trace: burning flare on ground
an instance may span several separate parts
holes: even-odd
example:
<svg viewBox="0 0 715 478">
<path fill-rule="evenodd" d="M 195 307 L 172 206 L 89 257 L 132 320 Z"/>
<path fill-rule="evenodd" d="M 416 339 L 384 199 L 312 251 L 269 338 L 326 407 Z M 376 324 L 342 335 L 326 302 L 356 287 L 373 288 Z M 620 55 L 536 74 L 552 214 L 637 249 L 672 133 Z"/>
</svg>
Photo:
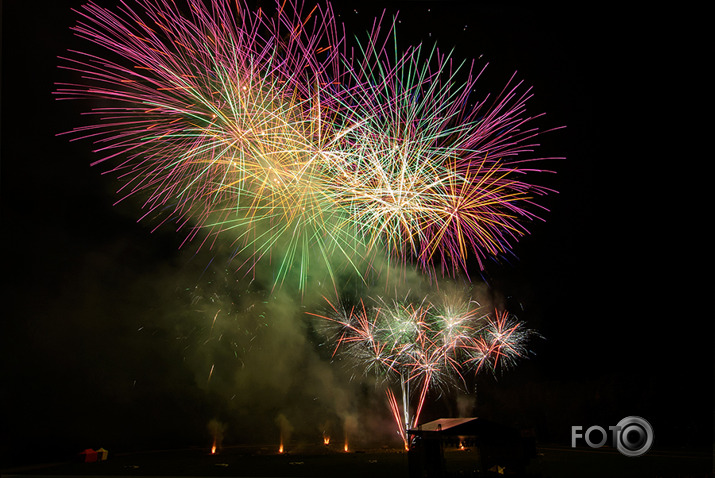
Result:
<svg viewBox="0 0 715 478">
<path fill-rule="evenodd" d="M 214 455 L 218 452 L 218 450 L 222 445 L 224 433 L 227 427 L 226 424 L 214 419 L 208 422 L 208 428 L 211 434 L 212 438 L 211 454 Z"/>
</svg>

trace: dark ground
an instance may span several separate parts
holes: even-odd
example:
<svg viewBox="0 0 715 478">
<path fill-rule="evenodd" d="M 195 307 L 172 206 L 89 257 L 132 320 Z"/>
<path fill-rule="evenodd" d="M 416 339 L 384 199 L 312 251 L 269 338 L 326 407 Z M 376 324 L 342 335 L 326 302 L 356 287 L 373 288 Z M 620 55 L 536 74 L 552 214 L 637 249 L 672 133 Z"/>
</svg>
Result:
<svg viewBox="0 0 715 478">
<path fill-rule="evenodd" d="M 8 470 L 2 473 L 3 477 L 20 476 L 24 478 L 35 476 L 119 476 L 133 477 L 149 476 L 300 477 L 363 477 L 372 478 L 387 477 L 396 478 L 409 476 L 407 454 L 398 450 L 361 450 L 345 453 L 337 449 L 305 449 L 280 455 L 271 447 L 230 447 L 213 456 L 207 450 L 196 448 L 177 450 L 111 455 L 106 462 L 88 463 L 77 461 Z M 532 460 L 525 475 L 510 475 L 537 478 L 588 477 L 671 478 L 704 478 L 713 476 L 712 454 L 709 450 L 678 452 L 652 450 L 641 457 L 629 458 L 610 448 L 594 450 L 583 447 L 574 449 L 555 445 L 538 447 L 537 457 Z M 464 452 L 465 457 L 475 456 L 472 451 Z M 453 476 L 492 476 L 482 475 L 456 474 Z"/>
</svg>

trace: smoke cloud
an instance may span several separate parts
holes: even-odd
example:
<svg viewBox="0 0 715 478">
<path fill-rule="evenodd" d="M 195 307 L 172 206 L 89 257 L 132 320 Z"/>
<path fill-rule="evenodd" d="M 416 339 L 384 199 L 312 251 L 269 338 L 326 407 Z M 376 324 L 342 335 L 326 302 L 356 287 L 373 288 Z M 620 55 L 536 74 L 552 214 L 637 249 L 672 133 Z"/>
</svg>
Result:
<svg viewBox="0 0 715 478">
<path fill-rule="evenodd" d="M 228 425 L 215 419 L 211 419 L 207 425 L 207 427 L 213 440 L 212 452 L 215 452 L 221 450 L 223 444 L 224 434 Z"/>
<path fill-rule="evenodd" d="M 68 265 L 62 272 L 69 280 L 59 282 L 56 297 L 32 306 L 30 327 L 40 327 L 45 333 L 34 335 L 32 349 L 42 351 L 33 359 L 43 363 L 48 377 L 65 377 L 59 384 L 46 379 L 47 388 L 61 391 L 57 398 L 72 418 L 62 425 L 64 442 L 73 449 L 100 446 L 124 449 L 195 445 L 210 447 L 215 439 L 217 447 L 241 444 L 277 445 L 282 432 L 293 444 L 322 442 L 324 432 L 338 445 L 347 436 L 351 448 L 400 444 L 381 384 L 336 355 L 324 332 L 325 321 L 308 313 L 327 314 L 328 302 L 354 304 L 360 300 L 401 298 L 446 292 L 452 287 L 473 296 L 485 293 L 472 286 L 440 280 L 439 285 L 412 268 L 377 257 L 372 258 L 372 272 L 361 278 L 347 267 L 336 267 L 333 279 L 317 260 L 313 264 L 307 286 L 303 290 L 289 274 L 281 284 L 275 285 L 274 262 L 268 261 L 253 269 L 238 268 L 243 258 L 235 258 L 229 245 L 216 243 L 212 249 L 177 248 L 176 233 L 159 231 L 151 236 L 140 226 L 128 232 L 116 231 L 108 240 L 85 251 L 82 261 Z M 41 411 L 43 390 L 28 390 Z"/>
</svg>

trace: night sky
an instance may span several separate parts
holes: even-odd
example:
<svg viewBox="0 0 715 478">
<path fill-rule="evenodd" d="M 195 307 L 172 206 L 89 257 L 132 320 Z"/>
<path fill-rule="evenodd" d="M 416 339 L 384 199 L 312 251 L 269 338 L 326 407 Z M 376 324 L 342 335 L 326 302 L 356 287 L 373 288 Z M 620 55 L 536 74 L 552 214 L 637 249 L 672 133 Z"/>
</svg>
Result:
<svg viewBox="0 0 715 478">
<path fill-rule="evenodd" d="M 542 441 L 568 443 L 571 425 L 613 425 L 628 414 L 645 417 L 656 431 L 656 447 L 690 449 L 711 444 L 713 417 L 713 268 L 711 218 L 707 165 L 712 154 L 693 147 L 697 120 L 691 109 L 706 91 L 697 28 L 687 28 L 698 13 L 587 10 L 581 6 L 563 10 L 451 2 L 346 2 L 334 6 L 349 34 L 363 34 L 384 7 L 390 16 L 399 10 L 398 38 L 410 43 L 434 41 L 460 58 L 489 61 L 484 88 L 505 83 L 514 71 L 535 89 L 529 113 L 546 112 L 540 128 L 567 127 L 541 136 L 541 156 L 565 156 L 547 163 L 557 173 L 542 180 L 560 192 L 543 200 L 550 211 L 515 248 L 515 256 L 489 265 L 482 275 L 487 287 L 545 338 L 532 344 L 536 355 L 503 377 L 478 376 L 466 412 L 519 426 L 534 427 Z M 288 288 L 271 295 L 221 266 L 220 254 L 178 247 L 184 237 L 167 227 L 152 233 L 131 203 L 114 206 L 116 182 L 92 163 L 92 143 L 55 135 L 78 125 L 83 105 L 53 99 L 54 83 L 67 78 L 57 67 L 59 54 L 84 45 L 70 33 L 80 2 L 5 0 L 2 5 L 2 272 L 2 465 L 58 459 L 89 447 L 129 450 L 203 445 L 210 441 L 207 425 L 212 419 L 226 424 L 225 444 L 277 442 L 278 430 L 287 420 L 296 440 L 311 439 L 323 426 L 349 426 L 366 431 L 381 430 L 385 417 L 366 412 L 385 409 L 384 398 L 328 359 L 319 337 L 303 321 L 306 305 Z M 433 400 L 424 417 L 456 416 L 465 400 L 454 396 Z M 229 307 L 242 310 L 210 327 L 215 311 Z"/>
</svg>

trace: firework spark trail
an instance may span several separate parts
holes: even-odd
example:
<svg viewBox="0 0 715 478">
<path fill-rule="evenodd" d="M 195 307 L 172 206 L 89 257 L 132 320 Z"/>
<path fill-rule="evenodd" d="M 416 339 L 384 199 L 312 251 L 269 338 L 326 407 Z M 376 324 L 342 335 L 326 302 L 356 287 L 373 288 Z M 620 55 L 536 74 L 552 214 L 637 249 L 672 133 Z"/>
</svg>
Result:
<svg viewBox="0 0 715 478">
<path fill-rule="evenodd" d="M 403 443 L 407 444 L 407 438 L 406 431 L 403 424 L 403 420 L 400 416 L 401 414 L 399 405 L 395 396 L 391 389 L 387 388 L 386 393 L 389 407 L 398 428 L 397 432 L 403 441 Z"/>
<path fill-rule="evenodd" d="M 332 313 L 326 315 L 310 314 L 326 320 L 335 346 L 334 354 L 341 353 L 355 366 L 362 369 L 364 374 L 373 374 L 385 384 L 388 404 L 397 424 L 398 434 L 406 441 L 406 430 L 416 426 L 430 389 L 442 389 L 449 385 L 466 383 L 464 373 L 471 370 L 477 373 L 484 369 L 495 370 L 513 366 L 518 359 L 530 355 L 526 344 L 534 333 L 506 311 L 496 310 L 489 314 L 475 301 L 445 296 L 434 303 L 425 298 L 416 304 L 407 299 L 388 302 L 378 298 L 370 309 L 361 301 L 360 306 L 347 310 L 328 302 Z M 402 411 L 389 384 L 399 382 L 402 397 Z M 415 394 L 414 411 L 409 403 Z"/>
<path fill-rule="evenodd" d="M 360 231 L 370 245 L 383 244 L 394 259 L 413 257 L 428 272 L 437 252 L 444 272 L 467 271 L 466 259 L 473 252 L 481 267 L 484 258 L 506 252 L 516 240 L 527 232 L 521 221 L 539 218 L 528 210 L 534 196 L 546 194 L 550 190 L 516 179 L 523 173 L 537 171 L 525 167 L 517 155 L 530 151 L 537 145 L 528 143 L 537 133 L 536 128 L 521 130 L 535 118 L 523 116 L 530 91 L 520 93 L 521 83 L 513 84 L 513 77 L 491 106 L 486 99 L 473 108 L 465 107 L 481 73 L 474 74 L 473 67 L 454 66 L 451 58 L 435 49 L 425 53 L 421 46 L 409 48 L 402 56 L 395 53 L 393 59 L 378 40 L 379 27 L 375 27 L 361 51 L 361 64 L 350 70 L 358 87 L 349 90 L 354 107 L 345 109 L 344 125 L 357 125 L 341 138 L 354 160 L 342 175 L 348 179 L 344 186 L 342 199 L 360 225 Z M 467 70 L 467 82 L 459 82 L 460 69 Z"/>
<path fill-rule="evenodd" d="M 249 252 L 257 261 L 287 237 L 283 262 L 277 267 L 282 278 L 295 263 L 302 265 L 311 246 L 328 258 L 336 246 L 345 249 L 346 255 L 354 253 L 353 237 L 334 227 L 346 221 L 333 218 L 338 212 L 324 193 L 328 179 L 322 172 L 327 159 L 331 97 L 324 96 L 340 78 L 336 68 L 340 42 L 330 7 L 313 10 L 303 18 L 296 3 L 283 4 L 273 18 L 244 9 L 234 13 L 229 2 L 213 2 L 211 11 L 200 1 L 190 0 L 191 19 L 183 15 L 174 4 L 140 0 L 141 16 L 124 4 L 117 15 L 90 2 L 80 14 L 83 18 L 74 29 L 78 35 L 123 58 L 117 62 L 74 51 L 64 67 L 82 73 L 84 84 L 61 84 L 57 91 L 61 98 L 90 98 L 112 103 L 111 107 L 95 108 L 90 114 L 100 115 L 99 123 L 77 128 L 73 131 L 100 144 L 96 151 L 105 154 L 95 165 L 123 155 L 126 159 L 110 170 L 126 181 L 121 190 L 125 197 L 144 193 L 144 217 L 159 216 L 159 223 L 174 222 L 178 229 L 188 228 L 187 241 L 205 229 L 206 239 L 228 231 L 233 237 L 238 253 Z"/>
<path fill-rule="evenodd" d="M 197 246 L 212 247 L 219 236 L 228 237 L 244 270 L 251 271 L 260 261 L 272 261 L 277 283 L 296 270 L 300 288 L 305 290 L 309 268 L 321 261 L 334 282 L 336 265 L 352 267 L 361 276 L 368 272 L 378 254 L 403 263 L 413 260 L 431 274 L 437 266 L 448 275 L 464 269 L 471 254 L 482 265 L 485 258 L 503 256 L 526 231 L 524 223 L 538 218 L 534 198 L 551 190 L 525 182 L 526 175 L 540 170 L 528 166 L 538 133 L 524 107 L 532 92 L 511 79 L 493 102 L 486 98 L 469 108 L 470 97 L 482 72 L 464 64 L 455 66 L 451 56 L 418 46 L 390 55 L 387 45 L 395 42 L 395 22 L 384 31 L 379 20 L 349 60 L 345 41 L 329 4 L 304 13 L 296 0 L 280 2 L 272 15 L 223 0 L 186 0 L 183 8 L 165 0 L 135 0 L 135 8 L 124 2 L 114 12 L 91 2 L 83 7 L 74 33 L 98 47 L 104 53 L 69 52 L 61 67 L 82 75 L 78 83 L 60 83 L 56 93 L 60 99 L 86 99 L 101 103 L 89 112 L 97 121 L 74 129 L 75 136 L 93 140 L 102 157 L 92 164 L 115 164 L 108 169 L 123 180 L 120 200 L 137 195 L 143 200 L 143 219 L 172 224 L 185 233 L 185 243 L 204 235 Z"/>
<path fill-rule="evenodd" d="M 467 346 L 468 351 L 471 357 L 465 362 L 476 366 L 478 371 L 484 365 L 493 370 L 499 367 L 506 369 L 515 366 L 518 359 L 529 355 L 529 351 L 525 346 L 530 336 L 539 335 L 532 330 L 525 328 L 523 324 L 505 311 L 496 310 L 493 316 L 488 316 L 486 324 L 482 330 L 482 337 Z"/>
</svg>

